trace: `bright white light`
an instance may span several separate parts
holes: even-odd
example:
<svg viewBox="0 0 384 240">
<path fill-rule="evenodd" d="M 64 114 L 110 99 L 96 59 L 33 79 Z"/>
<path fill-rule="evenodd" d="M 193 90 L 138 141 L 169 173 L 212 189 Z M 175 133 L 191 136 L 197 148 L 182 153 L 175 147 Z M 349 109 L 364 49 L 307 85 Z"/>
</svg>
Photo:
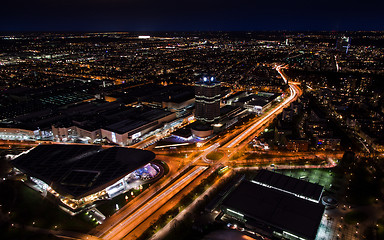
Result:
<svg viewBox="0 0 384 240">
<path fill-rule="evenodd" d="M 136 133 L 132 135 L 132 139 L 135 139 L 141 136 L 141 132 L 137 132 L 139 133 Z"/>
<path fill-rule="evenodd" d="M 203 80 L 205 82 L 208 80 L 207 77 L 204 77 Z"/>
<path fill-rule="evenodd" d="M 138 36 L 139 39 L 148 39 L 151 37 L 149 36 L 144 35 L 142 36 Z"/>
<path fill-rule="evenodd" d="M 211 81 L 214 81 L 214 77 L 211 77 Z"/>
<path fill-rule="evenodd" d="M 117 142 L 116 135 L 116 133 L 114 132 L 111 133 L 112 136 L 112 140 L 115 144 Z"/>
<path fill-rule="evenodd" d="M 234 213 L 232 214 L 239 215 L 240 217 L 244 217 L 244 215 L 236 211 L 229 209 L 227 209 L 228 211 Z"/>
</svg>

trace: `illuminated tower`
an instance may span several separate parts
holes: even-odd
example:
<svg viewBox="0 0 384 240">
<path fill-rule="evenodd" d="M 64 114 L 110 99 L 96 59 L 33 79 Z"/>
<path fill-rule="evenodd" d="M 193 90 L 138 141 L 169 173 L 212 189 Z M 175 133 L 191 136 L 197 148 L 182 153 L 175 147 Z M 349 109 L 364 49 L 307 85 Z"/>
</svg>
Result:
<svg viewBox="0 0 384 240">
<path fill-rule="evenodd" d="M 203 122 L 211 123 L 219 119 L 220 115 L 220 99 L 221 95 L 220 86 L 220 82 L 213 77 L 203 77 L 201 80 L 195 83 L 195 107 L 196 105 L 195 112 L 195 118 Z"/>
<path fill-rule="evenodd" d="M 340 51 L 345 52 L 347 54 L 350 47 L 351 42 L 351 38 L 349 37 L 342 36 L 344 37 L 337 39 L 336 46 L 336 48 Z"/>
</svg>

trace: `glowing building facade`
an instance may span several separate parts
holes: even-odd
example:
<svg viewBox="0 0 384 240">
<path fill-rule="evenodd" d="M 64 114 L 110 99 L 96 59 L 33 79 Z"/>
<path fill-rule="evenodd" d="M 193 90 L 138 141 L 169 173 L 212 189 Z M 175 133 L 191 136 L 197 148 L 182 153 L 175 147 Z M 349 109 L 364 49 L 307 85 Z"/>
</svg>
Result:
<svg viewBox="0 0 384 240">
<path fill-rule="evenodd" d="M 196 105 L 195 112 L 195 118 L 203 122 L 210 123 L 214 122 L 219 120 L 220 114 L 220 103 L 221 93 L 220 82 L 213 77 L 203 77 L 201 80 L 195 83 L 195 107 Z"/>
</svg>

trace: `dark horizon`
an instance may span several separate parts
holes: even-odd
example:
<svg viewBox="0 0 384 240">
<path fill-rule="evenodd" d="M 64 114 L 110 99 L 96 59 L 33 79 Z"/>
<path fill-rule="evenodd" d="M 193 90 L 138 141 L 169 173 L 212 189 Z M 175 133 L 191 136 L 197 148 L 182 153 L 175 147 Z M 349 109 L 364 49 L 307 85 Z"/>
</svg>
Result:
<svg viewBox="0 0 384 240">
<path fill-rule="evenodd" d="M 233 2 L 228 0 L 207 2 L 199 0 L 189 3 L 182 3 L 173 0 L 163 1 L 148 0 L 144 2 L 117 0 L 108 1 L 101 0 L 91 1 L 87 0 L 79 1 L 69 0 L 64 2 L 41 0 L 35 1 L 17 0 L 3 3 L 0 12 L 0 31 L 74 31 L 89 32 L 112 31 L 368 31 L 375 31 L 384 30 L 384 17 L 381 11 L 384 7 L 384 3 L 380 1 L 369 0 L 362 3 L 344 0 L 336 2 L 330 0 L 321 3 L 302 1 L 288 2 L 281 0 L 277 0 L 273 2 L 259 2 L 244 0 Z"/>
<path fill-rule="evenodd" d="M 383 30 L 97 30 L 92 31 L 82 30 L 12 30 L 0 30 L 0 34 L 23 34 L 27 33 L 32 34 L 40 33 L 65 34 L 65 33 L 72 34 L 82 33 L 91 34 L 100 34 L 104 33 L 109 34 L 119 34 L 154 33 L 246 33 L 244 34 L 251 33 L 259 34 L 264 33 L 287 33 L 291 34 L 298 33 L 317 33 L 321 34 L 336 33 L 372 33 L 380 33 L 384 32 L 384 28 Z"/>
<path fill-rule="evenodd" d="M 259 29 L 261 30 L 255 29 L 214 29 L 210 30 L 206 29 L 201 30 L 191 29 L 155 29 L 151 30 L 139 29 L 115 29 L 117 30 L 111 29 L 23 29 L 19 28 L 15 29 L 0 29 L 0 34 L 9 33 L 15 34 L 20 33 L 172 33 L 170 32 L 179 33 L 203 33 L 205 32 L 220 33 L 218 32 L 227 33 L 235 32 L 244 33 L 248 32 L 253 33 L 311 33 L 329 33 L 334 32 L 334 33 L 357 32 L 384 32 L 384 27 L 380 29 L 361 29 L 363 28 L 355 29 Z"/>
</svg>

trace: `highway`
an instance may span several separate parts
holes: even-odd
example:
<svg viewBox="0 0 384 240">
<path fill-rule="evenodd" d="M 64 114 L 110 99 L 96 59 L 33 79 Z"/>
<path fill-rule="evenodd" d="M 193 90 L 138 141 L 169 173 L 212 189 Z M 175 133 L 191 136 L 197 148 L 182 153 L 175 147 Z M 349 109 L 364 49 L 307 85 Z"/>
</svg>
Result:
<svg viewBox="0 0 384 240">
<path fill-rule="evenodd" d="M 120 222 L 117 222 L 116 225 L 109 227 L 106 232 L 98 234 L 98 237 L 105 239 L 121 239 L 124 237 L 138 225 L 151 215 L 155 211 L 164 204 L 174 195 L 182 189 L 192 181 L 199 175 L 207 169 L 207 167 L 201 166 L 195 169 L 184 177 L 179 179 L 165 190 L 158 195 L 153 198 Z"/>
<path fill-rule="evenodd" d="M 208 169 L 196 178 L 189 184 L 178 192 L 170 199 L 158 209 L 154 211 L 151 215 L 127 235 L 122 239 L 126 240 L 133 240 L 137 237 L 142 235 L 159 217 L 178 205 L 181 200 L 190 192 L 194 190 L 196 187 L 200 185 L 202 181 L 208 177 L 215 169 L 211 168 L 213 169 L 208 170 Z"/>
<path fill-rule="evenodd" d="M 286 99 L 285 99 L 283 103 L 279 104 L 277 107 L 270 111 L 264 116 L 256 122 L 250 127 L 238 136 L 232 140 L 227 144 L 226 145 L 227 148 L 231 148 L 234 147 L 247 138 L 247 136 L 251 134 L 257 130 L 259 128 L 266 122 L 273 118 L 275 114 L 279 111 L 288 106 L 292 102 L 297 99 L 298 94 L 299 90 L 298 92 L 296 85 L 290 84 L 290 96 Z"/>
</svg>

